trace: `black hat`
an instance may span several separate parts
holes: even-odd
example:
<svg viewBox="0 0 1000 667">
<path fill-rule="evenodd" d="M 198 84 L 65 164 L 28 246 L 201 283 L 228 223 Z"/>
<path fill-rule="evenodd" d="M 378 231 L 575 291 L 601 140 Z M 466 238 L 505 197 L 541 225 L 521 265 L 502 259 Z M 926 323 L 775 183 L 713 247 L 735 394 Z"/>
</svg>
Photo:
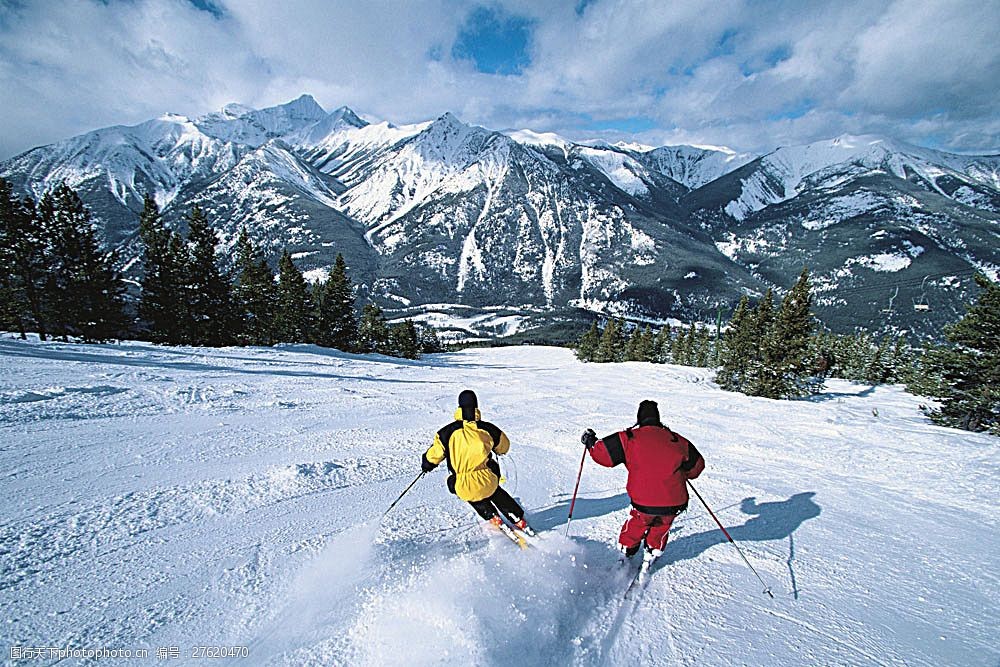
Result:
<svg viewBox="0 0 1000 667">
<path fill-rule="evenodd" d="M 475 412 L 478 407 L 478 400 L 476 394 L 471 390 L 464 390 L 459 394 L 458 401 L 458 405 L 462 410 L 463 419 L 467 421 L 471 421 L 476 419 Z"/>
<path fill-rule="evenodd" d="M 637 416 L 637 422 L 640 426 L 647 425 L 660 425 L 660 417 L 657 402 L 649 400 L 643 400 L 639 405 Z"/>
</svg>

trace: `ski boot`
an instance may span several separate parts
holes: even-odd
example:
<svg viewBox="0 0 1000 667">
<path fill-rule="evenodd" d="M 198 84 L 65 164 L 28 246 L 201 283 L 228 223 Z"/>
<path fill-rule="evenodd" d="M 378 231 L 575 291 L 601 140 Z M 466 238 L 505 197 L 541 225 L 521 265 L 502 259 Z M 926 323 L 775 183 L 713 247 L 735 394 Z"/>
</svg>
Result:
<svg viewBox="0 0 1000 667">
<path fill-rule="evenodd" d="M 618 561 L 621 566 L 625 564 L 639 551 L 639 545 L 635 545 L 631 547 L 627 547 L 619 542 L 618 548 L 621 553 Z"/>
<path fill-rule="evenodd" d="M 640 571 L 644 574 L 648 573 L 655 560 L 661 556 L 663 552 L 662 549 L 651 549 L 647 547 L 644 552 L 642 565 Z"/>
<path fill-rule="evenodd" d="M 527 523 L 525 518 L 521 518 L 521 519 L 513 523 L 514 528 L 522 532 L 529 537 L 535 537 L 536 533 Z"/>
<path fill-rule="evenodd" d="M 495 515 L 489 519 L 488 523 L 500 531 L 505 536 L 523 548 L 525 547 L 523 538 L 519 537 L 510 526 L 509 526 L 502 520 L 500 516 Z"/>
</svg>

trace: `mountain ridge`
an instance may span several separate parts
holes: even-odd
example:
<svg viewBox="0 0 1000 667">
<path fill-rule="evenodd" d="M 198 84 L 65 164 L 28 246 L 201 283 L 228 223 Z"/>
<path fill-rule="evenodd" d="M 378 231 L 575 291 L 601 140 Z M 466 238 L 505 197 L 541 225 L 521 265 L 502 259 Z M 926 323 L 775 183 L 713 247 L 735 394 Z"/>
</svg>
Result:
<svg viewBox="0 0 1000 667">
<path fill-rule="evenodd" d="M 320 274 L 342 250 L 365 294 L 386 304 L 459 303 L 488 308 L 516 304 L 555 310 L 580 307 L 597 312 L 646 318 L 700 318 L 722 306 L 731 307 L 740 296 L 791 284 L 803 264 L 812 267 L 819 285 L 859 288 L 920 270 L 995 271 L 1000 267 L 1000 155 L 956 155 L 873 135 L 846 135 L 754 156 L 720 148 L 575 142 L 554 134 L 520 130 L 497 131 L 466 123 L 449 111 L 430 121 L 403 126 L 364 120 L 347 106 L 328 113 L 309 95 L 261 111 L 235 104 L 192 120 L 172 113 L 132 126 L 112 126 L 33 149 L 0 164 L 0 174 L 35 197 L 62 180 L 80 191 L 111 244 L 135 253 L 135 231 L 143 194 L 152 192 L 170 222 L 182 228 L 184 208 L 196 203 L 217 216 L 224 249 L 242 225 L 272 254 L 288 247 L 311 274 Z M 819 308 L 845 329 L 851 318 L 882 329 L 919 329 L 913 316 L 877 323 L 878 304 L 836 298 Z M 953 312 L 969 286 L 931 285 Z M 886 253 L 898 259 L 881 263 L 873 259 Z M 913 257 L 907 248 L 924 249 Z"/>
</svg>

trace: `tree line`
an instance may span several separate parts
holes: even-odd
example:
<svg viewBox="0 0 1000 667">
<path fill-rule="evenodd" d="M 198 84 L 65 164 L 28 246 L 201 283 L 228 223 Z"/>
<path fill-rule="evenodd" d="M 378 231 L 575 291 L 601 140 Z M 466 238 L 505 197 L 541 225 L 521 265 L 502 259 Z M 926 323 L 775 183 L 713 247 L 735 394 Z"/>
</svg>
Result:
<svg viewBox="0 0 1000 667">
<path fill-rule="evenodd" d="M 312 343 L 351 352 L 378 353 L 409 358 L 442 349 L 433 328 L 416 326 L 412 319 L 390 325 L 378 305 L 365 303 L 359 317 L 355 310 L 355 287 L 348 275 L 345 259 L 339 254 L 326 279 L 310 286 L 286 249 L 281 255 L 276 278 L 262 251 L 242 228 L 236 241 L 232 266 L 227 271 L 218 257 L 219 239 L 203 211 L 195 205 L 186 216 L 187 238 L 164 224 L 157 202 L 147 195 L 138 225 L 142 267 L 137 308 L 129 310 L 118 253 L 104 250 L 89 211 L 71 188 L 61 184 L 36 202 L 29 197 L 17 198 L 9 182 L 0 178 L 0 327 L 17 331 L 24 337 L 28 331 L 37 332 L 43 341 L 49 336 L 95 342 L 133 336 L 159 343 L 208 346 Z"/>
<path fill-rule="evenodd" d="M 690 324 L 685 330 L 664 326 L 655 332 L 648 326 L 631 328 L 622 320 L 611 319 L 601 327 L 596 321 L 578 341 L 575 352 L 580 360 L 592 362 L 644 361 L 716 368 L 715 380 L 722 389 L 775 399 L 802 397 L 819 392 L 826 378 L 841 378 L 874 384 L 901 383 L 912 393 L 936 399 L 939 405 L 924 410 L 935 423 L 975 431 L 986 431 L 1000 435 L 1000 287 L 981 273 L 974 278 L 981 292 L 962 319 L 945 327 L 945 343 L 914 347 L 902 336 L 878 338 L 863 330 L 849 336 L 825 332 L 811 311 L 812 301 L 809 271 L 804 268 L 797 281 L 777 305 L 770 289 L 754 304 L 744 295 L 723 331 Z"/>
</svg>

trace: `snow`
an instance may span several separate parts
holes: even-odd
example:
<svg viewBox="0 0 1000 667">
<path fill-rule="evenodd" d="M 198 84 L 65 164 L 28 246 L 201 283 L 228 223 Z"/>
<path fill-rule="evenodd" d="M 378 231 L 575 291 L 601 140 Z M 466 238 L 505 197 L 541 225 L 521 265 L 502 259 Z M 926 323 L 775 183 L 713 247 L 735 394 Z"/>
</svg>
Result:
<svg viewBox="0 0 1000 667">
<path fill-rule="evenodd" d="M 624 154 L 613 151 L 592 148 L 580 147 L 580 154 L 609 178 L 616 187 L 633 196 L 643 196 L 649 193 L 648 187 L 639 174 L 644 170 L 636 161 Z"/>
<path fill-rule="evenodd" d="M 872 387 L 837 381 L 814 401 L 780 402 L 721 392 L 703 369 L 643 364 L 580 364 L 567 349 L 537 347 L 469 350 L 412 361 L 348 355 L 310 346 L 236 349 L 169 348 L 145 344 L 83 345 L 0 340 L 0 508 L 0 635 L 5 646 L 146 646 L 247 645 L 252 664 L 336 664 L 621 665 L 678 663 L 704 665 L 838 664 L 995 665 L 1000 658 L 995 632 L 1000 622 L 1000 543 L 993 518 L 1000 477 L 996 438 L 932 426 L 916 408 L 921 401 L 896 387 Z M 603 433 L 626 427 L 643 397 L 658 400 L 666 423 L 695 442 L 709 463 L 697 486 L 777 596 L 771 601 L 695 499 L 678 521 L 647 589 L 633 604 L 620 602 L 626 574 L 617 569 L 613 541 L 627 510 L 623 472 L 586 463 L 569 538 L 564 537 L 568 505 L 580 458 L 579 432 L 588 425 Z M 527 552 L 488 534 L 468 507 L 447 493 L 440 469 L 418 483 L 386 519 L 380 515 L 419 471 L 419 458 L 437 428 L 450 420 L 456 395 L 466 386 L 477 389 L 484 415 L 511 435 L 512 453 L 502 460 L 510 491 L 522 501 L 541 536 Z"/>
<path fill-rule="evenodd" d="M 694 189 L 706 184 L 750 162 L 755 156 L 744 153 L 737 153 L 726 147 L 706 145 L 693 146 L 681 145 L 679 146 L 665 146 L 648 151 L 647 158 L 656 170 L 689 188 Z"/>
<path fill-rule="evenodd" d="M 325 282 L 329 276 L 331 267 L 328 266 L 304 271 L 303 276 L 306 281 L 311 284 Z"/>
<path fill-rule="evenodd" d="M 814 231 L 824 229 L 843 221 L 867 212 L 883 204 L 883 198 L 872 192 L 861 190 L 847 195 L 829 198 L 822 207 L 817 209 L 812 212 L 816 219 L 802 221 L 802 226 L 806 229 Z"/>
<path fill-rule="evenodd" d="M 515 314 L 500 314 L 492 312 L 481 312 L 477 309 L 451 304 L 434 304 L 421 307 L 424 311 L 390 320 L 396 322 L 406 319 L 437 329 L 439 338 L 446 341 L 477 339 L 488 339 L 499 336 L 511 336 L 525 329 L 528 321 L 528 316 Z"/>
<path fill-rule="evenodd" d="M 1000 160 L 995 156 L 961 156 L 919 147 L 874 135 L 844 136 L 799 146 L 782 147 L 760 158 L 760 166 L 741 182 L 741 193 L 724 207 L 725 212 L 739 221 L 767 206 L 793 198 L 808 184 L 831 189 L 844 181 L 845 175 L 878 172 L 888 173 L 906 180 L 911 172 L 920 177 L 933 189 L 946 196 L 936 182 L 939 177 L 950 175 L 961 180 L 970 180 L 996 188 L 997 174 L 1000 170 Z M 973 205 L 967 194 L 965 203 Z"/>
</svg>

